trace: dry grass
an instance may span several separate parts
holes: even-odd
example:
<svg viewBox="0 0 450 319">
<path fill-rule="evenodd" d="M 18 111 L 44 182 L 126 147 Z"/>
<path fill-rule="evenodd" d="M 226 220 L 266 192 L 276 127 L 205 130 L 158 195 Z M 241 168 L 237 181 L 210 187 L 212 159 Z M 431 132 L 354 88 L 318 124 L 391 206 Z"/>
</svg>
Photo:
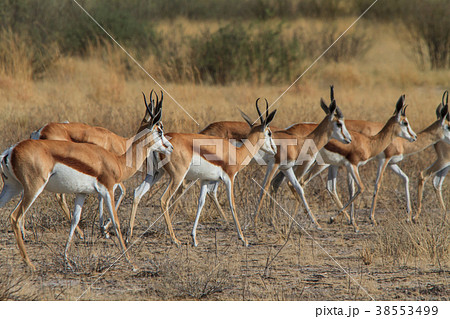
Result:
<svg viewBox="0 0 450 319">
<path fill-rule="evenodd" d="M 123 259 L 96 281 L 119 254 L 116 239 L 100 239 L 96 224 L 96 200 L 91 198 L 86 204 L 80 225 L 88 236 L 83 240 L 75 239 L 70 254 L 74 264 L 74 272 L 65 269 L 62 253 L 69 228 L 51 194 L 41 195 L 28 214 L 26 227 L 32 232 L 26 243 L 30 257 L 36 264 L 38 272 L 22 277 L 29 272 L 22 262 L 7 218 L 18 198 L 0 210 L 0 299 L 74 300 L 90 287 L 82 299 L 98 300 L 147 299 L 166 300 L 190 299 L 215 300 L 365 300 L 370 298 L 318 245 L 322 247 L 377 300 L 447 300 L 449 289 L 449 224 L 443 225 L 437 203 L 429 185 L 426 189 L 424 211 L 419 225 L 405 223 L 404 198 L 398 179 L 388 172 L 380 195 L 377 227 L 369 226 L 368 215 L 375 172 L 372 162 L 360 170 L 368 191 L 356 202 L 357 216 L 362 231 L 356 235 L 346 223 L 325 224 L 335 208 L 324 188 L 324 182 L 319 178 L 310 183 L 306 191 L 312 208 L 325 228 L 320 232 L 313 230 L 307 217 L 301 214 L 296 217 L 312 238 L 295 226 L 277 204 L 266 202 L 258 227 L 253 227 L 251 221 L 259 190 L 252 177 L 261 182 L 264 171 L 252 165 L 239 174 L 235 192 L 241 225 L 248 225 L 244 232 L 252 245 L 247 249 L 241 246 L 232 223 L 223 222 L 208 201 L 198 231 L 199 248 L 187 245 L 177 248 L 171 244 L 164 223 L 160 220 L 144 234 L 148 227 L 160 214 L 159 198 L 164 188 L 159 185 L 138 209 L 135 241 L 131 254 L 140 270 L 134 273 Z M 132 135 L 144 111 L 140 92 L 158 87 L 131 65 L 116 47 L 108 46 L 100 51 L 93 45 L 87 59 L 61 57 L 42 79 L 33 81 L 29 77 L 0 72 L 1 149 L 30 136 L 30 132 L 51 121 L 79 121 L 103 126 L 123 136 Z M 383 121 L 388 119 L 400 94 L 406 93 L 409 120 L 417 133 L 434 120 L 434 111 L 450 78 L 448 72 L 422 72 L 415 65 L 409 53 L 393 34 L 395 30 L 392 25 L 380 25 L 375 43 L 363 58 L 351 62 L 331 63 L 322 60 L 282 97 L 276 106 L 279 110 L 274 125 L 282 127 L 301 121 L 319 121 L 323 116 L 318 103 L 320 96 L 328 98 L 328 84 L 335 84 L 337 101 L 347 118 Z M 199 122 L 198 127 L 166 94 L 163 119 L 166 131 L 196 132 L 212 121 L 240 119 L 236 106 L 254 115 L 254 100 L 261 96 L 273 101 L 286 89 L 287 85 L 257 86 L 253 84 L 221 86 L 163 83 L 164 87 Z M 189 244 L 199 188 L 194 185 L 175 212 L 173 223 L 178 237 Z M 416 185 L 416 171 L 425 167 L 434 159 L 433 151 L 428 150 L 403 162 L 400 166 L 411 176 L 411 185 Z M 284 187 L 276 197 L 280 205 L 292 213 L 294 202 L 288 190 Z M 125 233 L 132 200 L 128 194 L 119 213 Z M 159 75 L 158 61 L 145 61 L 144 65 L 151 74 Z M 126 182 L 129 192 L 142 180 L 140 175 Z M 226 199 L 221 187 L 220 200 L 226 208 Z M 346 186 L 338 189 L 345 199 Z M 445 187 L 444 198 L 450 198 L 449 190 Z M 195 26 L 185 32 L 195 32 L 199 27 Z M 412 190 L 413 202 L 417 195 Z"/>
</svg>

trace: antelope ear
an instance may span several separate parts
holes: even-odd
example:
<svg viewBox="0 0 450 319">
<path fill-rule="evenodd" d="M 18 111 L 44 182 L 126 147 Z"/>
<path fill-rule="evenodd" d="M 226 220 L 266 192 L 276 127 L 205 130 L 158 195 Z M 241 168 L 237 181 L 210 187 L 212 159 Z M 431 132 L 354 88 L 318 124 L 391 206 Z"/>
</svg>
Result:
<svg viewBox="0 0 450 319">
<path fill-rule="evenodd" d="M 275 114 L 276 114 L 277 110 L 275 110 L 271 112 L 266 119 L 264 123 L 264 126 L 267 127 L 271 122 L 274 118 Z"/>
<path fill-rule="evenodd" d="M 442 115 L 443 106 L 441 102 L 437 107 L 436 110 L 436 114 L 437 120 L 442 119 L 443 116 Z"/>
<path fill-rule="evenodd" d="M 406 109 L 408 105 L 405 105 L 402 109 L 400 113 L 402 116 L 406 116 Z"/>
<path fill-rule="evenodd" d="M 342 112 L 338 106 L 336 106 L 336 112 L 335 110 L 337 118 L 342 119 L 344 118 L 342 117 L 344 117 Z"/>
<path fill-rule="evenodd" d="M 329 114 L 331 115 L 335 112 L 337 107 L 336 102 L 334 99 L 330 104 L 329 109 Z"/>
<path fill-rule="evenodd" d="M 323 110 L 327 115 L 330 114 L 329 108 L 328 107 L 324 101 L 322 97 L 320 100 L 320 105 Z"/>
<path fill-rule="evenodd" d="M 250 127 L 253 127 L 253 124 L 251 120 L 244 112 L 239 109 L 238 109 L 241 114 L 241 115 L 243 118 L 247 123 Z"/>
<path fill-rule="evenodd" d="M 395 110 L 394 115 L 399 115 L 404 105 L 405 97 L 405 95 L 401 95 L 396 104 L 396 106 Z"/>
</svg>

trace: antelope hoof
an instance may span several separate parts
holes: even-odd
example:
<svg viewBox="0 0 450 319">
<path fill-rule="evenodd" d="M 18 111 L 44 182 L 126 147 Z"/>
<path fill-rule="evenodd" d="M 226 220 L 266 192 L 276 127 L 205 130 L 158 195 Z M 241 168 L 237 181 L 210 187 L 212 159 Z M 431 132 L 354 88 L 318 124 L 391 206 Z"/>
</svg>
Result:
<svg viewBox="0 0 450 319">
<path fill-rule="evenodd" d="M 247 239 L 242 239 L 243 243 L 243 244 L 245 247 L 249 247 L 249 245 Z"/>
<path fill-rule="evenodd" d="M 371 219 L 371 225 L 373 226 L 377 226 L 377 221 L 375 219 Z"/>
<path fill-rule="evenodd" d="M 193 240 L 192 245 L 193 247 L 197 247 L 198 245 L 198 243 L 195 237 L 192 235 Z"/>
<path fill-rule="evenodd" d="M 74 270 L 69 260 L 67 258 L 65 259 L 65 263 L 66 269 L 67 269 L 73 272 L 74 272 Z"/>
<path fill-rule="evenodd" d="M 173 237 L 172 242 L 178 247 L 176 248 L 180 248 L 181 247 L 181 243 L 178 239 L 174 238 Z"/>
<path fill-rule="evenodd" d="M 315 225 L 316 229 L 321 231 L 322 229 L 323 228 L 319 225 L 321 224 L 315 223 Z"/>
</svg>

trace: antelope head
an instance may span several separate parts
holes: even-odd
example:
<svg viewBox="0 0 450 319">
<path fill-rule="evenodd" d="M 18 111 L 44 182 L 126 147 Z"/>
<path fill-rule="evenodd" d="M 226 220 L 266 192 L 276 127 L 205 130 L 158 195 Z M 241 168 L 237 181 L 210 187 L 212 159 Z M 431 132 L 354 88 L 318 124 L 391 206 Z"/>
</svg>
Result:
<svg viewBox="0 0 450 319">
<path fill-rule="evenodd" d="M 399 137 L 406 139 L 410 142 L 413 142 L 417 140 L 417 136 L 410 126 L 409 122 L 406 116 L 406 111 L 407 105 L 405 105 L 405 95 L 402 95 L 399 99 L 396 104 L 395 110 L 392 119 L 396 122 L 395 129 L 395 134 Z"/>
<path fill-rule="evenodd" d="M 268 111 L 269 107 L 267 99 L 265 99 L 266 105 L 266 110 L 264 116 L 261 112 L 258 106 L 258 103 L 260 99 L 259 97 L 256 101 L 256 108 L 260 121 L 261 125 L 254 125 L 250 118 L 246 114 L 241 111 L 241 115 L 251 128 L 250 135 L 253 132 L 259 132 L 259 140 L 265 140 L 261 147 L 261 150 L 271 155 L 275 155 L 277 151 L 277 147 L 274 142 L 272 138 L 272 133 L 269 127 L 269 125 L 273 119 L 275 115 L 277 110 L 272 111 L 269 115 Z"/>
<path fill-rule="evenodd" d="M 173 146 L 167 139 L 164 134 L 163 125 L 161 120 L 162 112 L 163 93 L 161 90 L 161 100 L 158 99 L 158 96 L 155 92 L 156 98 L 156 103 L 153 99 L 153 89 L 150 94 L 150 104 L 148 104 L 144 93 L 143 92 L 144 101 L 146 108 L 146 113 L 141 123 L 138 133 L 147 130 L 151 132 L 153 143 L 151 147 L 153 151 L 161 153 L 168 155 L 173 152 Z"/>
</svg>

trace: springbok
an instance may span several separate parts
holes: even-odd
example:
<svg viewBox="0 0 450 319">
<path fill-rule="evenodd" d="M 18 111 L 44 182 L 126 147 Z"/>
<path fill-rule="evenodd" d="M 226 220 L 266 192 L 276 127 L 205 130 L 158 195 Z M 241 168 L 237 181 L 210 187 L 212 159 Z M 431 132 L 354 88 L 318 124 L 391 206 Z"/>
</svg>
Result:
<svg viewBox="0 0 450 319">
<path fill-rule="evenodd" d="M 360 133 L 369 136 L 375 135 L 377 133 L 383 128 L 383 123 L 373 122 L 358 120 L 345 119 L 344 121 L 348 130 Z M 299 123 L 294 125 L 293 125 L 286 129 L 288 133 L 300 136 L 305 136 L 311 132 L 312 130 L 316 128 L 317 124 L 313 123 Z M 303 180 L 308 181 L 331 165 L 324 163 L 320 163 L 315 162 L 300 180 L 300 184 L 302 187 L 307 184 Z M 285 180 L 285 176 L 282 172 L 278 172 L 278 174 L 271 180 L 270 176 L 262 185 L 268 192 L 269 187 L 265 187 L 270 182 L 275 193 L 281 184 Z M 332 196 L 339 208 L 343 207 L 336 192 L 336 181 L 334 178 L 334 190 L 331 183 L 327 183 L 327 189 Z M 258 220 L 258 216 L 261 209 L 266 192 L 261 191 L 259 204 L 254 215 L 254 224 L 256 225 Z M 325 113 L 329 112 L 327 104 L 321 98 L 320 105 Z M 334 86 L 330 85 L 330 102 L 334 100 Z M 329 174 L 333 174 L 333 167 L 330 167 Z M 345 214 L 350 221 L 350 218 L 344 209 Z M 298 202 L 295 211 L 297 210 L 300 203 Z"/>
<path fill-rule="evenodd" d="M 170 156 L 169 160 L 163 167 L 164 171 L 169 175 L 170 181 L 161 199 L 161 206 L 172 241 L 179 246 L 181 242 L 175 236 L 169 214 L 169 204 L 171 199 L 185 179 L 191 181 L 200 180 L 201 187 L 196 216 L 192 232 L 193 245 L 197 247 L 196 230 L 208 188 L 213 187 L 216 183 L 221 181 L 225 183 L 230 208 L 239 237 L 247 247 L 248 243 L 242 232 L 236 213 L 234 195 L 234 182 L 236 174 L 247 165 L 259 150 L 272 154 L 276 154 L 276 147 L 271 137 L 272 133 L 269 126 L 275 115 L 276 110 L 268 114 L 268 104 L 266 99 L 266 107 L 265 118 L 263 119 L 258 107 L 259 98 L 256 102 L 256 108 L 261 120 L 261 125 L 254 125 L 248 116 L 242 114 L 251 129 L 244 144 L 238 147 L 231 143 L 228 139 L 198 134 L 166 133 L 174 147 L 174 151 Z M 129 239 L 132 235 L 135 214 L 131 213 Z M 157 162 L 163 162 L 165 155 L 160 153 Z M 133 206 L 133 213 L 137 205 L 136 197 Z M 149 187 L 154 183 L 150 182 Z"/>
<path fill-rule="evenodd" d="M 113 189 L 114 185 L 131 176 L 139 169 L 145 160 L 150 149 L 167 155 L 173 151 L 173 147 L 164 135 L 160 122 L 161 116 L 161 109 L 157 110 L 156 114 L 146 105 L 149 117 L 125 152 L 119 156 L 97 145 L 86 143 L 76 143 L 65 141 L 43 140 L 25 140 L 7 149 L 2 155 L 1 163 L 4 186 L 0 196 L 0 208 L 13 197 L 22 193 L 22 199 L 12 213 L 10 219 L 13 231 L 22 257 L 31 269 L 35 269 L 27 254 L 21 231 L 18 226 L 19 221 L 44 189 L 56 193 L 76 193 L 75 208 L 73 214 L 70 231 L 64 254 L 65 260 L 70 267 L 68 252 L 74 231 L 80 219 L 81 211 L 86 195 L 90 193 L 98 193 L 104 200 L 121 247 L 127 259 L 131 262 L 125 247 L 120 228 L 120 223 L 115 209 Z M 127 157 L 132 155 L 135 161 L 127 161 Z"/>
<path fill-rule="evenodd" d="M 127 139 L 112 132 L 102 127 L 91 126 L 83 123 L 72 123 L 68 122 L 58 123 L 52 122 L 31 133 L 30 139 L 56 140 L 95 144 L 117 155 L 121 155 L 126 151 L 127 145 Z M 153 89 L 150 93 L 150 105 L 148 104 L 144 93 L 143 92 L 144 101 L 146 108 L 144 117 L 139 127 L 145 126 L 150 117 L 148 109 L 155 113 L 154 109 L 161 109 L 163 100 L 163 93 L 161 90 L 161 101 L 156 93 L 156 105 L 153 97 Z M 108 237 L 107 229 L 110 224 L 105 225 L 103 221 L 103 198 L 99 195 L 99 224 L 101 232 Z M 65 194 L 55 194 L 58 201 L 62 209 L 69 221 L 72 219 L 65 198 Z M 121 182 L 114 186 L 118 186 L 120 191 L 119 197 L 116 203 L 115 209 L 117 211 L 126 193 L 126 189 L 123 183 Z M 76 230 L 81 238 L 85 237 L 82 231 L 77 225 Z M 25 233 L 22 221 L 20 224 L 23 233 Z M 160 125 L 162 128 L 162 121 L 160 121 Z"/>
<path fill-rule="evenodd" d="M 373 136 L 368 136 L 357 132 L 351 131 L 352 136 L 355 140 L 350 144 L 344 144 L 337 141 L 331 141 L 319 152 L 323 161 L 332 168 L 329 172 L 327 185 L 335 192 L 337 173 L 338 167 L 345 166 L 349 175 L 351 176 L 349 184 L 350 198 L 346 205 L 341 206 L 338 215 L 346 209 L 360 194 L 364 192 L 364 186 L 360 177 L 358 168 L 366 163 L 371 159 L 381 152 L 397 137 L 402 137 L 411 141 L 416 141 L 416 136 L 409 124 L 405 114 L 404 95 L 397 102 L 394 114 L 386 123 L 380 132 Z M 305 170 L 304 165 L 301 165 L 296 168 L 296 177 L 303 178 Z M 355 231 L 359 231 L 354 214 L 354 210 L 351 210 L 350 222 L 354 227 Z M 353 181 L 356 182 L 358 189 L 355 194 L 353 190 Z M 294 188 L 290 185 L 291 190 L 295 196 Z M 334 220 L 335 216 L 330 219 Z"/>
<path fill-rule="evenodd" d="M 376 205 L 378 192 L 380 187 L 384 171 L 387 166 L 396 174 L 401 177 L 404 183 L 404 187 L 406 196 L 406 205 L 408 221 L 412 221 L 412 215 L 409 188 L 409 177 L 401 169 L 397 164 L 408 156 L 422 151 L 432 145 L 436 145 L 436 143 L 442 143 L 445 145 L 450 142 L 450 132 L 446 119 L 448 116 L 448 99 L 445 104 L 444 97 L 449 92 L 445 91 L 442 98 L 442 102 L 438 107 L 436 111 L 437 116 L 437 120 L 429 126 L 420 132 L 417 136 L 417 141 L 413 143 L 407 143 L 405 139 L 396 139 L 381 153 L 377 156 L 378 162 L 378 166 L 370 218 L 372 223 L 376 225 L 375 214 Z M 443 202 L 441 196 L 438 196 L 442 207 Z M 419 183 L 419 189 L 421 187 Z"/>
<path fill-rule="evenodd" d="M 336 185 L 337 171 L 340 166 L 346 166 L 347 174 L 352 178 L 349 178 L 349 191 L 350 199 L 339 211 L 337 215 L 341 213 L 350 205 L 351 205 L 358 196 L 366 190 L 359 174 L 359 167 L 365 164 L 385 149 L 397 136 L 413 142 L 418 138 L 411 128 L 405 112 L 407 106 L 404 103 L 405 97 L 403 94 L 396 103 L 394 114 L 386 123 L 379 133 L 373 136 L 368 136 L 354 132 L 352 133 L 355 138 L 352 145 L 345 145 L 332 140 L 320 153 L 324 162 L 331 165 L 333 169 L 329 171 L 328 181 L 328 185 L 332 185 L 333 191 L 336 192 Z M 354 210 L 352 208 L 350 216 L 350 222 L 353 226 L 355 231 L 359 231 L 356 221 Z M 358 190 L 354 193 L 354 183 L 356 183 Z M 332 222 L 336 217 L 331 217 Z"/>
<path fill-rule="evenodd" d="M 450 169 L 450 145 L 447 144 L 446 141 L 441 141 L 433 145 L 435 149 L 437 156 L 436 161 L 430 166 L 426 169 L 420 172 L 419 176 L 418 185 L 418 206 L 417 211 L 413 218 L 413 221 L 417 221 L 422 209 L 423 190 L 426 182 L 431 176 L 434 176 L 433 181 L 433 186 L 434 188 L 444 215 L 443 219 L 446 220 L 446 206 L 443 200 L 442 193 L 442 185 L 447 174 Z M 444 95 L 442 100 L 442 105 L 448 106 L 448 90 L 443 93 L 446 97 L 444 103 Z M 447 115 L 447 121 L 449 121 L 450 115 Z M 439 112 L 437 112 L 438 120 L 439 118 Z"/>
<path fill-rule="evenodd" d="M 291 134 L 288 130 L 273 132 L 273 138 L 279 143 L 278 151 L 274 158 L 269 161 L 263 183 L 263 189 L 261 189 L 257 211 L 255 214 L 255 220 L 261 206 L 263 195 L 268 192 L 270 185 L 269 181 L 271 180 L 275 172 L 279 169 L 288 179 L 293 186 L 293 192 L 295 196 L 300 197 L 311 220 L 318 230 L 321 228 L 310 208 L 306 200 L 302 186 L 300 185 L 295 176 L 293 169 L 302 159 L 302 164 L 298 167 L 302 167 L 303 171 L 301 177 L 315 160 L 319 150 L 328 143 L 330 139 L 337 139 L 347 144 L 351 142 L 352 138 L 346 128 L 343 115 L 334 99 L 328 108 L 321 105 L 326 114 L 325 118 L 306 136 L 302 136 Z M 304 157 L 303 150 L 304 146 L 310 146 L 309 149 L 312 153 L 307 160 L 299 158 Z"/>
</svg>

